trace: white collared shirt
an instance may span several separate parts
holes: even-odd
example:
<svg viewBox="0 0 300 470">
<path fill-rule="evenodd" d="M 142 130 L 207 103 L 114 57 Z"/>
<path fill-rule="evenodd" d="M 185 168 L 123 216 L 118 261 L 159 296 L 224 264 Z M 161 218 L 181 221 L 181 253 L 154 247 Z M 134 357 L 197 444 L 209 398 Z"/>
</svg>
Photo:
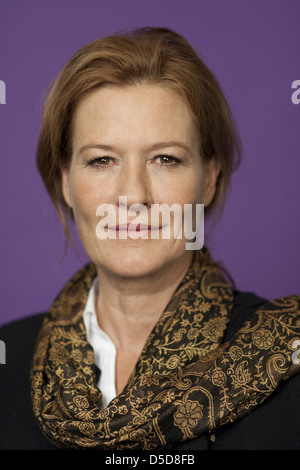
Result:
<svg viewBox="0 0 300 470">
<path fill-rule="evenodd" d="M 102 401 L 102 408 L 105 408 L 114 397 L 116 397 L 115 378 L 116 354 L 116 348 L 114 344 L 105 332 L 99 327 L 96 312 L 96 291 L 98 279 L 97 276 L 94 280 L 90 289 L 86 305 L 83 314 L 83 318 L 87 334 L 87 340 L 94 350 L 94 359 L 95 363 L 99 368 L 101 372 L 97 386 L 101 391 L 103 396 Z"/>
</svg>

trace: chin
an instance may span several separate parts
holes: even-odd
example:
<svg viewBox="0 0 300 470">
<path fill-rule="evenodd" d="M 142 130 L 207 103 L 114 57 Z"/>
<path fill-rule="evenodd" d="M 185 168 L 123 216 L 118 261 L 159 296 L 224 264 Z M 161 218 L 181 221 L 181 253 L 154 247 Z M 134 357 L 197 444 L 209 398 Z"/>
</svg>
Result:
<svg viewBox="0 0 300 470">
<path fill-rule="evenodd" d="M 110 241 L 111 246 L 106 246 L 97 253 L 97 256 L 91 256 L 92 261 L 102 270 L 113 275 L 125 278 L 134 278 L 146 276 L 150 276 L 158 272 L 180 256 L 174 249 L 174 245 L 160 240 L 147 242 L 141 240 L 128 242 L 127 240 L 117 241 Z"/>
</svg>

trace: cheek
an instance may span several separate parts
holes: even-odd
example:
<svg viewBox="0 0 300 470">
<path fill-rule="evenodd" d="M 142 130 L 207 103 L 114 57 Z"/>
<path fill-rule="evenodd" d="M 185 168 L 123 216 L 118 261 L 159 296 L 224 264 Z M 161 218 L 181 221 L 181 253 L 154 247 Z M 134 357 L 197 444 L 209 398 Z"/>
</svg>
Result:
<svg viewBox="0 0 300 470">
<path fill-rule="evenodd" d="M 185 175 L 181 178 L 174 182 L 174 180 L 170 186 L 170 193 L 172 195 L 171 199 L 175 202 L 182 204 L 194 204 L 202 202 L 204 180 L 202 172 L 194 170 L 193 169 L 190 173 Z"/>
<path fill-rule="evenodd" d="M 79 224 L 81 220 L 92 220 L 96 221 L 96 210 L 98 205 L 103 202 L 103 187 L 90 178 L 86 178 L 81 175 L 80 177 L 75 172 L 71 175 L 70 184 L 70 190 L 75 221 Z"/>
</svg>

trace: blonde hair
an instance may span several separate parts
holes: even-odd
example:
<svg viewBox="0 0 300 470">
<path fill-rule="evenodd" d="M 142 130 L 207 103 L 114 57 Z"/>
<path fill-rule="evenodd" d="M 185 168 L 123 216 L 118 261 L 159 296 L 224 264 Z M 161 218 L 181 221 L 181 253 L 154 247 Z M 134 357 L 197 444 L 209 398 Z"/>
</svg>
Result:
<svg viewBox="0 0 300 470">
<path fill-rule="evenodd" d="M 216 206 L 222 207 L 229 184 L 231 175 L 240 160 L 240 143 L 230 110 L 220 86 L 212 73 L 185 38 L 170 29 L 145 27 L 137 29 L 131 32 L 113 35 L 91 42 L 80 49 L 66 65 L 57 78 L 48 97 L 44 110 L 37 152 L 37 165 L 45 185 L 62 221 L 65 231 L 68 231 L 65 214 L 73 215 L 65 202 L 62 192 L 62 179 L 61 168 L 70 165 L 72 153 L 72 119 L 77 106 L 82 97 L 97 87 L 107 84 L 123 85 L 144 82 L 167 86 L 181 95 L 186 101 L 195 119 L 199 133 L 201 148 L 200 156 L 205 164 L 214 157 L 219 163 L 221 168 L 214 198 L 209 208 L 209 212 Z"/>
</svg>

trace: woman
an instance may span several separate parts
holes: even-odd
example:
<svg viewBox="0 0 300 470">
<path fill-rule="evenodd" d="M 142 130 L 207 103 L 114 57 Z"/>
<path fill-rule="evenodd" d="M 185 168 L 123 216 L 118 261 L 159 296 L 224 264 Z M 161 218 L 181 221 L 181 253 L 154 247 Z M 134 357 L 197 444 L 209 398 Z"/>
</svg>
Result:
<svg viewBox="0 0 300 470">
<path fill-rule="evenodd" d="M 68 235 L 67 216 L 74 219 L 82 243 L 91 263 L 84 267 L 67 283 L 44 318 L 36 343 L 31 370 L 31 395 L 34 415 L 43 434 L 54 448 L 114 450 L 164 450 L 218 448 L 276 448 L 277 441 L 290 449 L 298 446 L 293 436 L 300 427 L 288 422 L 278 435 L 271 422 L 278 409 L 299 392 L 299 366 L 292 360 L 293 346 L 300 337 L 300 296 L 292 296 L 268 302 L 255 296 L 234 291 L 205 247 L 187 244 L 196 238 L 199 228 L 198 209 L 204 206 L 206 215 L 222 206 L 232 173 L 239 159 L 239 143 L 229 108 L 215 78 L 184 38 L 169 30 L 160 28 L 142 28 L 130 34 L 108 37 L 85 46 L 71 59 L 55 82 L 46 104 L 37 155 L 38 166 L 47 189 L 60 215 Z M 47 443 L 34 430 L 35 448 L 49 448 Z M 282 419 L 287 419 L 296 412 L 289 407 Z M 265 443 L 256 435 L 264 432 Z"/>
</svg>

